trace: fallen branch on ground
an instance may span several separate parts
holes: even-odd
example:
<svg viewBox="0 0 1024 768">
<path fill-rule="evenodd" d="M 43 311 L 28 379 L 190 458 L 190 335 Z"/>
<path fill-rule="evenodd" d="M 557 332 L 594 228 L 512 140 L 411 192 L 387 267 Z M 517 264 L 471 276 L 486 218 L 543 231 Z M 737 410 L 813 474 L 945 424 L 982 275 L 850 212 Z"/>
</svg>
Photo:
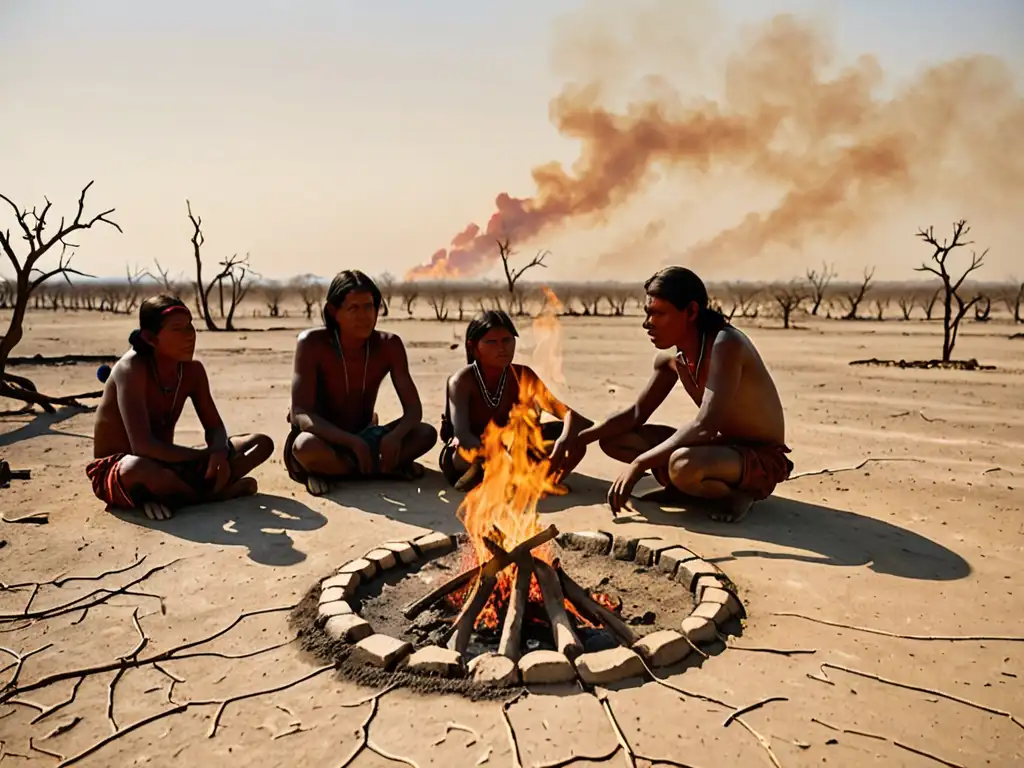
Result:
<svg viewBox="0 0 1024 768">
<path fill-rule="evenodd" d="M 913 457 L 868 457 L 855 466 L 842 467 L 838 468 L 827 468 L 819 470 L 798 473 L 790 475 L 789 480 L 806 477 L 830 474 L 834 474 L 840 472 L 860 470 L 868 464 L 872 462 L 885 462 L 908 461 L 920 463 L 924 463 L 924 459 Z"/>
<path fill-rule="evenodd" d="M 822 678 L 812 678 L 832 684 L 825 671 L 826 667 L 832 669 L 897 687 L 941 697 L 988 713 L 1006 717 L 1019 727 L 1024 728 L 1024 723 L 1010 712 L 976 702 L 939 690 L 893 680 L 871 673 L 827 662 L 820 665 Z"/>
<path fill-rule="evenodd" d="M 897 633 L 873 628 L 847 624 L 818 618 L 794 612 L 774 612 L 769 615 L 797 618 L 828 626 L 873 634 L 893 638 L 926 641 L 944 641 L 949 642 L 972 641 L 991 641 L 1024 642 L 1024 636 L 1000 635 L 922 635 Z"/>
<path fill-rule="evenodd" d="M 44 525 L 49 523 L 48 513 L 32 513 L 13 518 L 9 518 L 6 516 L 0 516 L 3 522 L 13 524 L 18 523 Z"/>
<path fill-rule="evenodd" d="M 865 737 L 871 739 L 889 742 L 895 746 L 933 760 L 950 768 L 965 768 L 961 765 L 944 759 L 938 756 L 915 747 L 910 746 L 885 736 L 855 729 L 835 726 L 816 718 L 812 717 L 811 722 L 821 725 L 833 731 L 838 732 Z"/>
<path fill-rule="evenodd" d="M 731 722 L 740 716 L 749 712 L 757 709 L 769 703 L 780 701 L 788 701 L 788 697 L 776 696 L 771 696 L 741 708 L 737 709 L 726 717 L 722 724 L 723 727 L 728 727 Z"/>
</svg>

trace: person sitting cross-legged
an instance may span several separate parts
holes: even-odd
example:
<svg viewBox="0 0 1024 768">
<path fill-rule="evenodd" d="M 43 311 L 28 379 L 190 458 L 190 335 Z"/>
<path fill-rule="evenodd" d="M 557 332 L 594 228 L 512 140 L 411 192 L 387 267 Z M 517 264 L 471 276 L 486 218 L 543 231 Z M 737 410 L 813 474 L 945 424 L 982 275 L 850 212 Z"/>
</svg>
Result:
<svg viewBox="0 0 1024 768">
<path fill-rule="evenodd" d="M 248 434 L 229 437 L 214 401 L 204 364 L 193 359 L 197 336 L 188 307 L 177 297 L 162 295 L 143 300 L 139 312 L 139 328 L 130 335 L 131 349 L 111 368 L 97 412 L 94 430 L 94 460 L 85 468 L 95 495 L 112 509 L 141 509 L 150 519 L 167 520 L 175 509 L 193 504 L 255 494 L 258 482 L 247 474 L 271 457 L 274 442 L 264 434 Z M 205 448 L 182 447 L 174 443 L 175 428 L 187 400 L 191 400 L 206 434 Z"/>
</svg>

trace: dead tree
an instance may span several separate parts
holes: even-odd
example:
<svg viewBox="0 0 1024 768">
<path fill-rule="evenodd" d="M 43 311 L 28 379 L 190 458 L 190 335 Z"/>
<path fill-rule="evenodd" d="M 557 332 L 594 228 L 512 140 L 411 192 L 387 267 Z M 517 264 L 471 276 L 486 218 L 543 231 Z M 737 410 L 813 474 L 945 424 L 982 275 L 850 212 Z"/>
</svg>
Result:
<svg viewBox="0 0 1024 768">
<path fill-rule="evenodd" d="M 852 320 L 857 319 L 857 315 L 858 309 L 866 296 L 871 285 L 875 269 L 873 267 L 869 270 L 865 269 L 863 278 L 861 282 L 854 290 L 846 292 L 844 297 L 847 305 L 847 311 L 843 319 L 848 320 Z"/>
<path fill-rule="evenodd" d="M 448 320 L 448 310 L 447 306 L 450 298 L 450 292 L 448 286 L 444 280 L 436 283 L 425 286 L 427 294 L 427 302 L 433 311 L 436 319 L 441 322 Z"/>
<path fill-rule="evenodd" d="M 991 310 L 991 299 L 985 295 L 981 295 L 978 300 L 974 308 L 975 320 L 977 322 L 987 322 L 990 320 Z"/>
<path fill-rule="evenodd" d="M 6 309 L 14 305 L 15 298 L 15 285 L 8 278 L 0 278 L 0 309 Z"/>
<path fill-rule="evenodd" d="M 396 276 L 390 272 L 386 271 L 376 278 L 376 282 L 384 300 L 385 305 L 390 305 L 394 296 L 398 282 Z"/>
<path fill-rule="evenodd" d="M 784 329 L 789 329 L 791 325 L 791 316 L 796 311 L 811 297 L 812 293 L 805 284 L 797 280 L 793 280 L 788 283 L 771 287 L 771 296 L 780 309 Z"/>
<path fill-rule="evenodd" d="M 901 295 L 897 298 L 897 302 L 902 314 L 902 320 L 907 321 L 911 320 L 911 314 L 917 302 L 916 296 L 912 293 L 906 293 Z"/>
<path fill-rule="evenodd" d="M 929 298 L 923 305 L 927 320 L 931 322 L 935 306 L 937 305 L 939 296 L 942 292 L 941 288 L 934 291 Z"/>
<path fill-rule="evenodd" d="M 234 314 L 246 296 L 252 284 L 252 279 L 258 277 L 251 269 L 249 262 L 248 252 L 243 259 L 236 254 L 219 264 L 223 269 L 216 279 L 217 283 L 223 286 L 226 280 L 230 285 L 230 305 L 225 321 L 225 330 L 230 331 L 235 330 L 233 324 Z"/>
<path fill-rule="evenodd" d="M 943 239 L 941 245 L 935 237 L 933 227 L 918 230 L 917 237 L 934 248 L 931 260 L 933 264 L 926 262 L 914 270 L 934 274 L 942 281 L 943 313 L 943 339 L 942 362 L 950 362 L 960 323 L 967 312 L 980 300 L 981 296 L 977 295 L 966 301 L 962 298 L 959 292 L 967 277 L 982 266 L 987 249 L 979 255 L 973 251 L 970 264 L 955 281 L 947 269 L 947 259 L 953 250 L 974 243 L 964 239 L 971 230 L 964 219 L 954 223 L 952 240 Z M 953 308 L 954 301 L 957 306 Z"/>
<path fill-rule="evenodd" d="M 208 331 L 234 330 L 233 321 L 235 311 L 248 292 L 252 279 L 255 275 L 250 268 L 248 254 L 242 259 L 237 254 L 219 263 L 221 270 L 208 284 L 203 281 L 203 266 L 201 248 L 205 241 L 201 228 L 202 219 L 191 212 L 190 201 L 186 200 L 188 216 L 193 226 L 193 234 L 191 239 L 196 267 L 196 280 L 195 284 L 197 309 L 204 321 Z M 209 295 L 215 286 L 219 288 L 220 300 L 220 315 L 225 318 L 225 326 L 222 330 L 214 320 L 209 310 Z M 230 287 L 230 304 L 226 316 L 224 308 L 224 293 L 226 285 Z"/>
<path fill-rule="evenodd" d="M 1024 316 L 1022 316 L 1022 306 L 1024 306 L 1024 282 L 1021 282 L 1014 292 L 1012 288 L 1003 295 L 1003 300 L 1008 311 L 1012 314 L 1015 324 L 1024 322 Z M 3 306 L 1 302 L 0 306 Z"/>
<path fill-rule="evenodd" d="M 285 286 L 278 281 L 269 281 L 263 286 L 264 296 L 264 302 L 268 309 L 269 316 L 273 318 L 278 318 L 281 314 L 281 303 L 285 293 Z"/>
<path fill-rule="evenodd" d="M 402 286 L 400 291 L 403 301 L 403 307 L 410 318 L 414 315 L 414 308 L 420 295 L 420 290 L 418 286 L 415 282 L 407 281 Z"/>
<path fill-rule="evenodd" d="M 53 277 L 62 277 L 70 285 L 72 275 L 90 277 L 71 267 L 71 255 L 67 249 L 77 247 L 66 239 L 74 233 L 101 223 L 111 226 L 122 232 L 119 225 L 107 217 L 113 213 L 114 209 L 104 211 L 90 218 L 85 218 L 85 197 L 94 182 L 90 181 L 81 191 L 75 216 L 70 222 L 62 217 L 56 231 L 51 234 L 45 233 L 52 204 L 47 198 L 41 211 L 21 209 L 9 198 L 0 193 L 0 197 L 14 212 L 16 222 L 22 233 L 21 237 L 27 244 L 27 253 L 20 255 L 16 252 L 9 228 L 0 232 L 0 245 L 15 271 L 13 309 L 7 331 L 0 341 L 0 395 L 31 404 L 39 405 L 49 412 L 55 412 L 54 405 L 75 404 L 76 397 L 55 398 L 39 393 L 31 380 L 5 372 L 6 363 L 12 351 L 23 338 L 23 324 L 30 297 L 41 286 Z M 59 243 L 61 251 L 56 268 L 44 269 L 37 266 L 42 258 L 52 251 Z M 97 396 L 101 393 L 88 393 L 78 398 Z"/>
<path fill-rule="evenodd" d="M 890 299 L 887 297 L 880 297 L 875 299 L 873 303 L 876 314 L 876 319 L 880 321 L 884 320 L 885 316 L 885 310 L 890 306 Z"/>
<path fill-rule="evenodd" d="M 812 269 L 807 270 L 806 276 L 812 292 L 810 298 L 812 305 L 810 311 L 811 315 L 816 316 L 823 301 L 827 290 L 831 282 L 837 275 L 833 265 L 829 265 L 823 262 L 821 273 Z"/>
<path fill-rule="evenodd" d="M 545 267 L 544 260 L 550 253 L 550 251 L 538 251 L 537 255 L 529 262 L 518 270 L 514 270 L 510 265 L 510 258 L 516 254 L 511 250 L 510 241 L 506 236 L 504 241 L 498 239 L 497 243 L 506 281 L 509 298 L 509 311 L 511 312 L 517 295 L 516 284 L 526 271 L 535 266 Z M 520 300 L 519 307 L 524 314 L 522 299 Z"/>
<path fill-rule="evenodd" d="M 738 313 L 742 318 L 757 319 L 759 312 L 760 301 L 762 294 L 762 288 L 741 283 L 727 285 L 730 304 L 728 315 L 731 320 Z"/>
<path fill-rule="evenodd" d="M 307 320 L 312 320 L 314 306 L 318 304 L 322 301 L 323 293 L 323 287 L 315 276 L 311 275 L 304 275 L 296 278 L 293 282 L 293 288 L 299 296 L 303 303 L 304 307 L 304 313 Z"/>
</svg>

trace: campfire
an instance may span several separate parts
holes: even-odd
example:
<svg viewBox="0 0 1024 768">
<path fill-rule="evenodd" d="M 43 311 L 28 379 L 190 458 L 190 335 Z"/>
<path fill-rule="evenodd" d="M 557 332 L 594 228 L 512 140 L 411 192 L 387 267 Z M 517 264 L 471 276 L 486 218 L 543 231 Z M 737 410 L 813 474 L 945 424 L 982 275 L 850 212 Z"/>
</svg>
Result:
<svg viewBox="0 0 1024 768">
<path fill-rule="evenodd" d="M 524 622 L 528 614 L 541 614 L 550 627 L 556 649 L 572 660 L 583 651 L 577 632 L 578 627 L 604 627 L 628 647 L 637 639 L 615 611 L 617 603 L 606 595 L 588 593 L 561 568 L 550 544 L 558 532 L 554 526 L 543 527 L 536 505 L 547 494 L 563 494 L 566 490 L 553 481 L 547 456 L 550 446 L 542 438 L 540 412 L 546 392 L 533 382 L 522 381 L 519 398 L 504 428 L 491 424 L 482 437 L 482 446 L 473 454 L 483 458 L 485 473 L 483 481 L 466 495 L 457 513 L 467 533 L 460 574 L 409 606 L 404 615 L 411 619 L 445 599 L 458 613 L 444 637 L 447 647 L 465 654 L 475 629 L 501 630 L 498 652 L 514 661 L 522 655 Z M 561 380 L 560 349 L 558 342 L 557 297 L 547 290 L 547 309 L 533 324 L 541 359 L 535 353 L 534 366 L 555 381 Z"/>
</svg>

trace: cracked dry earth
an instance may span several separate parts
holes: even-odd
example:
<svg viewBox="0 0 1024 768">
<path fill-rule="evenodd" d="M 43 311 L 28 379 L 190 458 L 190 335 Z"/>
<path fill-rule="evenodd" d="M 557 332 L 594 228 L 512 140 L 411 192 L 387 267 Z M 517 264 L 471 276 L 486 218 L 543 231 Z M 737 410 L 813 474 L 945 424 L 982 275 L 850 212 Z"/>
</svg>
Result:
<svg viewBox="0 0 1024 768">
<path fill-rule="evenodd" d="M 0 615 L 0 647 L 1 679 L 17 678 L 18 694 L 0 704 L 0 767 L 25 765 L 494 766 L 615 765 L 780 766 L 1011 766 L 1024 756 L 1024 708 L 1020 605 L 1024 414 L 1020 409 L 1022 344 L 999 322 L 965 327 L 957 351 L 999 367 L 987 372 L 850 368 L 850 359 L 932 357 L 940 342 L 936 326 L 917 323 L 820 322 L 796 331 L 748 327 L 776 377 L 788 408 L 788 433 L 798 474 L 861 465 L 861 469 L 797 476 L 737 527 L 713 523 L 698 509 L 676 514 L 643 502 L 615 522 L 600 501 L 617 468 L 596 450 L 585 458 L 571 496 L 543 501 L 544 520 L 564 530 L 601 529 L 627 536 L 661 536 L 690 548 L 720 567 L 738 585 L 749 616 L 734 648 L 704 647 L 710 656 L 657 672 L 667 684 L 629 682 L 607 689 L 535 688 L 510 703 L 366 688 L 343 681 L 299 651 L 288 626 L 288 611 L 321 577 L 382 541 L 437 530 L 456 532 L 457 493 L 442 494 L 434 450 L 424 461 L 431 471 L 415 485 L 351 485 L 319 500 L 290 484 L 278 457 L 257 471 L 262 493 L 254 498 L 187 511 L 164 524 L 113 517 L 92 498 L 82 469 L 91 453 L 91 414 L 0 418 L 0 454 L 33 476 L 0 492 L 4 517 L 47 514 L 48 524 L 0 523 Z M 231 431 L 259 430 L 283 441 L 294 330 L 200 335 L 198 348 Z M 626 403 L 647 378 L 652 354 L 636 319 L 573 319 L 564 322 L 568 401 L 592 418 Z M 120 353 L 130 320 L 32 312 L 19 354 Z M 459 362 L 450 324 L 383 321 L 382 326 L 404 335 L 428 419 L 441 413 L 444 378 Z M 17 368 L 48 392 L 82 391 L 95 385 L 93 366 Z M 654 418 L 675 423 L 693 411 L 677 391 Z M 872 628 L 898 635 L 955 636 L 953 640 L 909 639 L 828 625 L 815 620 Z M 185 442 L 202 441 L 190 411 L 178 432 Z M 771 702 L 726 722 L 733 711 L 776 696 Z M 397 403 L 388 391 L 379 410 L 388 419 Z M 528 361 L 532 335 L 525 330 L 521 355 Z M 32 621 L 15 620 L 31 600 Z M 808 651 L 787 656 L 762 649 Z"/>
</svg>

